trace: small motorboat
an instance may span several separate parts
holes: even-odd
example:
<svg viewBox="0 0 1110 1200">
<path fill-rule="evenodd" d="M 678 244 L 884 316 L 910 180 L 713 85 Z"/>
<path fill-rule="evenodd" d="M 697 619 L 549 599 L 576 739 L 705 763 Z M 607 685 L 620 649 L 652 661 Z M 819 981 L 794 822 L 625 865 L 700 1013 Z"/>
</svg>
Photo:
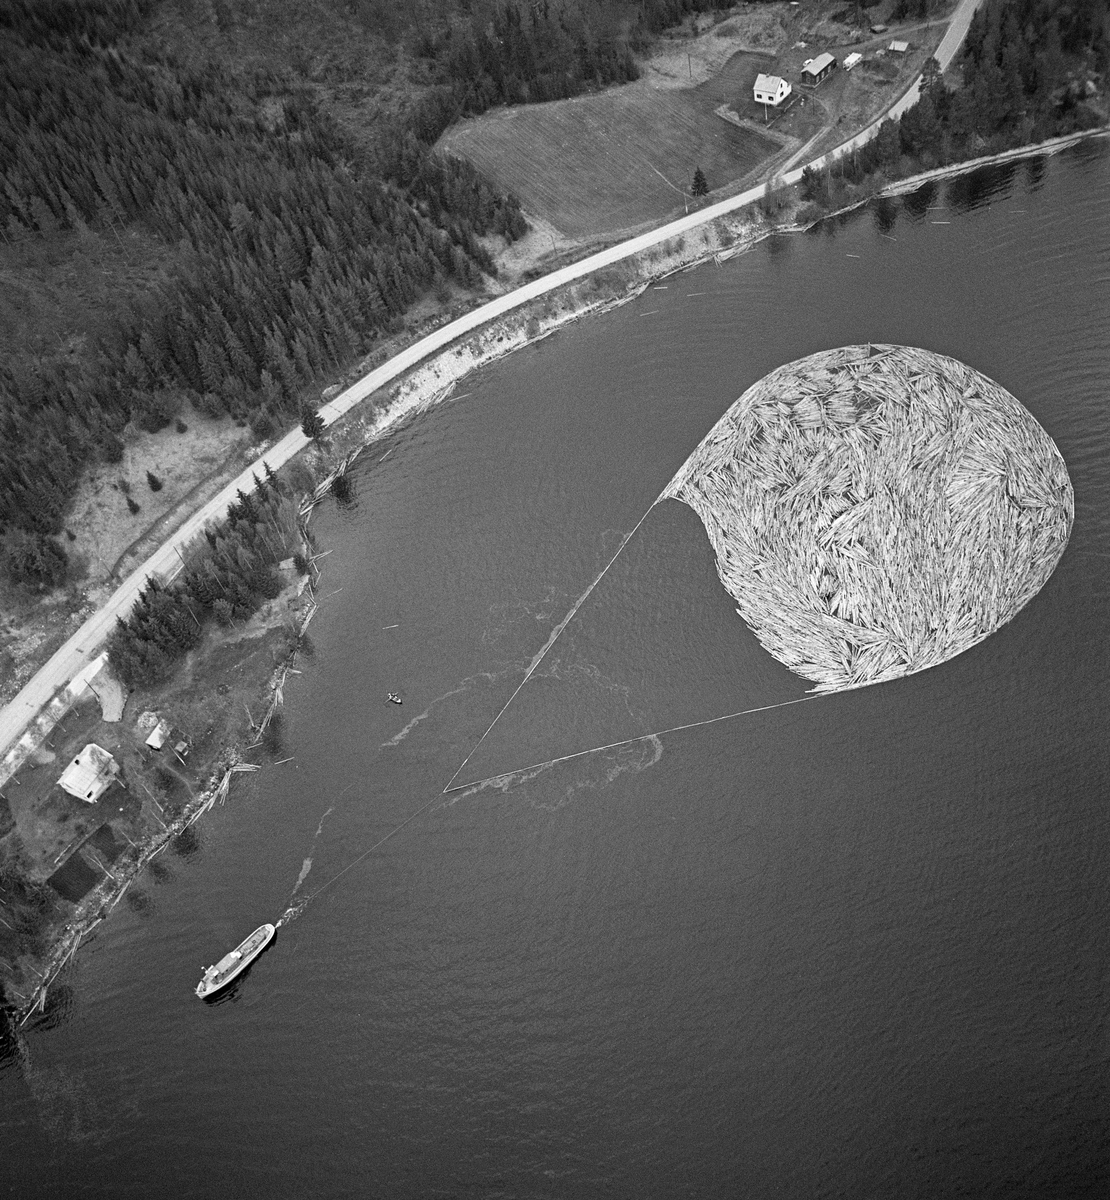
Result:
<svg viewBox="0 0 1110 1200">
<path fill-rule="evenodd" d="M 390 692 L 387 696 L 387 702 L 393 703 L 399 705 L 403 703 L 402 699 L 398 693 Z"/>
<path fill-rule="evenodd" d="M 266 923 L 259 927 L 234 949 L 224 956 L 215 964 L 207 968 L 200 982 L 195 990 L 198 997 L 204 999 L 210 998 L 242 973 L 258 956 L 274 937 L 276 932 L 275 924 Z"/>
</svg>

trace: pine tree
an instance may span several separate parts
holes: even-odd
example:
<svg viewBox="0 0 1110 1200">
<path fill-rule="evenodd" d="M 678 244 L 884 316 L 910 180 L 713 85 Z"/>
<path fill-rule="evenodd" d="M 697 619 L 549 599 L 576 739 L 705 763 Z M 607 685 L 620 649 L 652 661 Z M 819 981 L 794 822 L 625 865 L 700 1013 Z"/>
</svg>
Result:
<svg viewBox="0 0 1110 1200">
<path fill-rule="evenodd" d="M 708 182 L 700 166 L 695 169 L 691 190 L 691 194 L 696 197 L 702 197 L 708 194 L 709 190 Z"/>
<path fill-rule="evenodd" d="M 318 441 L 324 432 L 325 426 L 323 419 L 316 410 L 308 405 L 304 405 L 302 409 L 301 418 L 301 429 L 305 436 L 311 440 Z"/>
</svg>

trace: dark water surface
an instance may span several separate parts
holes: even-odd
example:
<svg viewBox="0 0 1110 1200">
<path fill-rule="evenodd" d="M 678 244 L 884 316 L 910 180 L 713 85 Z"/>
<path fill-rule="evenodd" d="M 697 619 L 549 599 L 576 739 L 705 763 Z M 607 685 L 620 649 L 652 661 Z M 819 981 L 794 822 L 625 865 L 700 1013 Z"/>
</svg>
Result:
<svg viewBox="0 0 1110 1200">
<path fill-rule="evenodd" d="M 353 507 L 319 509 L 314 527 L 327 548 L 312 657 L 286 690 L 285 763 L 243 782 L 91 937 L 48 1014 L 0 1059 L 0 1182 L 13 1196 L 210 1197 L 1074 1197 L 1110 1195 L 1110 741 L 1106 735 L 1110 593 L 1110 153 L 1102 143 L 938 187 L 672 279 L 630 306 L 574 327 L 466 381 L 468 396 L 421 419 L 359 470 Z M 439 793 L 469 754 L 461 784 L 622 739 L 801 696 L 805 687 L 759 649 L 718 584 L 701 523 L 675 501 L 656 507 L 491 734 L 473 751 L 540 647 L 721 412 L 768 369 L 819 349 L 871 340 L 915 344 L 956 357 L 1004 384 L 1060 445 L 1077 494 L 1074 538 L 1049 585 L 1009 626 L 951 663 L 905 680 L 652 738 L 451 794 L 315 897 L 223 1002 L 206 1008 L 191 994 L 202 967 L 257 924 L 281 914 L 308 857 L 307 895 Z"/>
</svg>

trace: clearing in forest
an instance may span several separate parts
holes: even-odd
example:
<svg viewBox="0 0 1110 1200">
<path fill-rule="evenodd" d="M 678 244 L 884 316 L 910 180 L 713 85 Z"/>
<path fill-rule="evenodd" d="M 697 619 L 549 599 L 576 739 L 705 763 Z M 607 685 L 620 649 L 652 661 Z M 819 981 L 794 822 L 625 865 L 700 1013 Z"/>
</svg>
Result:
<svg viewBox="0 0 1110 1200">
<path fill-rule="evenodd" d="M 697 166 L 703 169 L 711 190 L 741 179 L 782 148 L 777 142 L 724 121 L 712 111 L 722 102 L 712 82 L 693 89 L 660 91 L 641 81 L 601 93 L 555 102 L 492 111 L 447 131 L 439 147 L 470 160 L 499 187 L 516 194 L 525 208 L 570 237 L 587 239 L 659 220 L 681 207 Z"/>
</svg>

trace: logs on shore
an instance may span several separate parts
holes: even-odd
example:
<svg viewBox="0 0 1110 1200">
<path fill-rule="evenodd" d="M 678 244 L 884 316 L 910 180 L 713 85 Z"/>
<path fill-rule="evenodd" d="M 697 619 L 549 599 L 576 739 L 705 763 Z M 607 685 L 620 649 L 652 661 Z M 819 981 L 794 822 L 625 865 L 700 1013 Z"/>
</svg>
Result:
<svg viewBox="0 0 1110 1200">
<path fill-rule="evenodd" d="M 738 612 L 772 655 L 824 692 L 888 680 L 941 663 L 984 639 L 1015 615 L 1044 586 L 1064 551 L 1073 521 L 1073 495 L 1065 464 L 1055 445 L 1029 412 L 1004 388 L 955 360 L 916 348 L 875 345 L 835 348 L 778 368 L 747 390 L 717 423 L 663 493 L 693 506 L 709 533 L 722 583 L 738 603 Z"/>
</svg>

